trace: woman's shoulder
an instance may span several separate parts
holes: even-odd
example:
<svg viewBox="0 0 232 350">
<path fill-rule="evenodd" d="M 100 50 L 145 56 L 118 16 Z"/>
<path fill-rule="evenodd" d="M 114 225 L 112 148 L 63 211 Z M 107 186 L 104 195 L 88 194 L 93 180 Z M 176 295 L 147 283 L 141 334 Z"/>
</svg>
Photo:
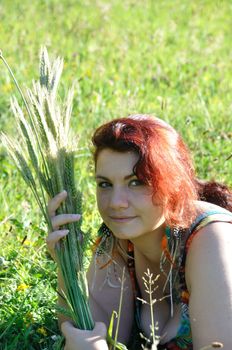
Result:
<svg viewBox="0 0 232 350">
<path fill-rule="evenodd" d="M 191 319 L 199 320 L 190 325 L 194 327 L 194 334 L 200 334 L 205 324 L 210 325 L 209 330 L 210 332 L 208 336 L 214 338 L 215 334 L 219 336 L 218 329 L 218 324 L 224 325 L 220 334 L 220 338 L 228 342 L 228 337 L 224 331 L 228 332 L 232 319 L 231 315 L 232 307 L 231 301 L 232 291 L 232 266 L 231 262 L 232 240 L 232 225 L 228 222 L 215 222 L 202 228 L 195 237 L 188 252 L 185 268 L 185 279 L 187 288 L 190 295 L 189 302 L 191 306 L 190 311 Z"/>
<path fill-rule="evenodd" d="M 196 272 L 201 270 L 201 272 L 205 277 L 208 272 L 207 267 L 213 271 L 222 269 L 223 264 L 222 261 L 224 261 L 224 268 L 230 264 L 231 258 L 231 253 L 228 253 L 228 247 L 231 252 L 232 242 L 232 213 L 221 207 L 210 203 L 198 201 L 197 205 L 200 210 L 200 214 L 198 215 L 189 231 L 189 236 L 186 242 L 185 249 L 185 277 L 188 290 L 191 289 L 190 277 L 195 276 Z"/>
<path fill-rule="evenodd" d="M 199 213 L 200 214 L 214 212 L 223 213 L 227 214 L 232 215 L 232 213 L 226 209 L 222 207 L 215 204 L 204 201 L 202 201 L 198 200 L 200 201 L 195 201 L 194 204 L 196 207 Z"/>
<path fill-rule="evenodd" d="M 187 238 L 185 244 L 185 256 L 187 255 L 191 246 L 193 250 L 198 249 L 194 247 L 197 246 L 196 241 L 196 236 L 198 244 L 202 244 L 203 240 L 207 242 L 209 246 L 214 242 L 212 241 L 220 239 L 223 240 L 223 236 L 227 235 L 230 231 L 232 236 L 232 212 L 229 211 L 217 205 L 206 202 L 201 201 L 197 201 L 196 204 L 198 211 L 198 213 L 188 230 Z M 193 248 L 192 246 L 193 240 L 195 243 Z"/>
<path fill-rule="evenodd" d="M 189 276 L 194 276 L 200 271 L 205 277 L 210 270 L 212 276 L 216 271 L 220 274 L 222 270 L 226 273 L 228 266 L 231 266 L 232 232 L 232 215 L 231 219 L 210 221 L 211 223 L 197 229 L 196 233 L 191 236 L 187 243 L 186 255 L 185 274 L 188 290 L 191 283 L 188 283 L 189 279 Z"/>
</svg>

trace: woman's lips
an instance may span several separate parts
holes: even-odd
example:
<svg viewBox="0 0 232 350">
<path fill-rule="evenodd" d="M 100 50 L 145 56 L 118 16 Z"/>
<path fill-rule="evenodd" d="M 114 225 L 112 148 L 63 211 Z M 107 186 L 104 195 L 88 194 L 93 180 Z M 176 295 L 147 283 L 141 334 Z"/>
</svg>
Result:
<svg viewBox="0 0 232 350">
<path fill-rule="evenodd" d="M 135 216 L 123 216 L 117 217 L 113 216 L 109 216 L 110 220 L 114 222 L 122 223 L 124 222 L 128 222 L 134 219 L 135 218 L 137 217 Z"/>
</svg>

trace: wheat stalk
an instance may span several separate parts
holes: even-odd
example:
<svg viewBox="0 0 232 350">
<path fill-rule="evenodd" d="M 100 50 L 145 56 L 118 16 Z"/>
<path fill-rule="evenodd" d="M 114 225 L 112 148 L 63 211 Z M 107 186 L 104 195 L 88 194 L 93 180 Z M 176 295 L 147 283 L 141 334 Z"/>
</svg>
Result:
<svg viewBox="0 0 232 350">
<path fill-rule="evenodd" d="M 34 195 L 50 231 L 53 229 L 47 210 L 46 194 L 51 198 L 65 189 L 69 195 L 66 201 L 59 209 L 57 213 L 81 213 L 81 193 L 75 188 L 74 169 L 74 150 L 69 141 L 70 121 L 72 109 L 72 103 L 74 88 L 69 91 L 64 107 L 57 102 L 57 91 L 63 67 L 63 60 L 58 58 L 51 63 L 46 48 L 42 48 L 40 58 L 40 82 L 33 82 L 33 89 L 28 89 L 25 97 L 11 69 L 0 50 L 0 57 L 10 73 L 21 96 L 27 115 L 27 119 L 15 96 L 11 100 L 11 106 L 21 137 L 21 144 L 8 135 L 1 134 L 2 141 L 26 183 L 31 189 Z M 60 247 L 56 249 L 57 258 L 64 281 L 66 291 L 65 296 L 69 309 L 68 314 L 72 316 L 75 324 L 78 328 L 91 330 L 95 326 L 89 307 L 87 283 L 83 261 L 85 248 L 82 244 L 81 222 L 64 225 L 69 231 L 69 235 L 62 241 Z"/>
</svg>

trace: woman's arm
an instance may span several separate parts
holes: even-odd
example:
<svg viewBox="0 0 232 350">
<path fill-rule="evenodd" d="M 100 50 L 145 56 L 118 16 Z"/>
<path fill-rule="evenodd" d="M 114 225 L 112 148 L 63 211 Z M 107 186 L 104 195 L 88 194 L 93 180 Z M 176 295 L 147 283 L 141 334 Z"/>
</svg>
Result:
<svg viewBox="0 0 232 350">
<path fill-rule="evenodd" d="M 113 262 L 107 267 L 103 268 L 94 262 L 94 257 L 91 263 L 87 274 L 89 285 L 90 301 L 90 305 L 94 320 L 104 322 L 108 327 L 113 311 L 118 312 L 120 299 L 121 283 L 123 268 L 126 268 L 122 304 L 122 308 L 121 312 L 122 316 L 119 325 L 119 329 L 118 340 L 125 344 L 128 342 L 131 333 L 134 316 L 134 303 L 132 287 L 129 274 L 124 260 L 118 252 L 116 251 L 113 258 Z"/>
<path fill-rule="evenodd" d="M 222 342 L 224 350 L 231 350 L 232 346 L 232 223 L 212 223 L 201 229 L 194 238 L 189 249 L 186 264 L 186 279 L 187 285 L 190 295 L 189 310 L 193 341 L 193 348 L 197 350 L 214 342 Z"/>
</svg>

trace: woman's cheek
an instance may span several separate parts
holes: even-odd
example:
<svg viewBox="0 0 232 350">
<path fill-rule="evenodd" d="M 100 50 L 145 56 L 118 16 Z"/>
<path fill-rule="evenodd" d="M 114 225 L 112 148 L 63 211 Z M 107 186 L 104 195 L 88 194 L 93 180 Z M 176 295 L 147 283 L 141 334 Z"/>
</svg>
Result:
<svg viewBox="0 0 232 350">
<path fill-rule="evenodd" d="M 107 208 L 108 199 L 106 198 L 108 198 L 107 194 L 103 193 L 101 193 L 97 192 L 97 203 L 98 209 L 101 215 L 101 211 Z"/>
</svg>

